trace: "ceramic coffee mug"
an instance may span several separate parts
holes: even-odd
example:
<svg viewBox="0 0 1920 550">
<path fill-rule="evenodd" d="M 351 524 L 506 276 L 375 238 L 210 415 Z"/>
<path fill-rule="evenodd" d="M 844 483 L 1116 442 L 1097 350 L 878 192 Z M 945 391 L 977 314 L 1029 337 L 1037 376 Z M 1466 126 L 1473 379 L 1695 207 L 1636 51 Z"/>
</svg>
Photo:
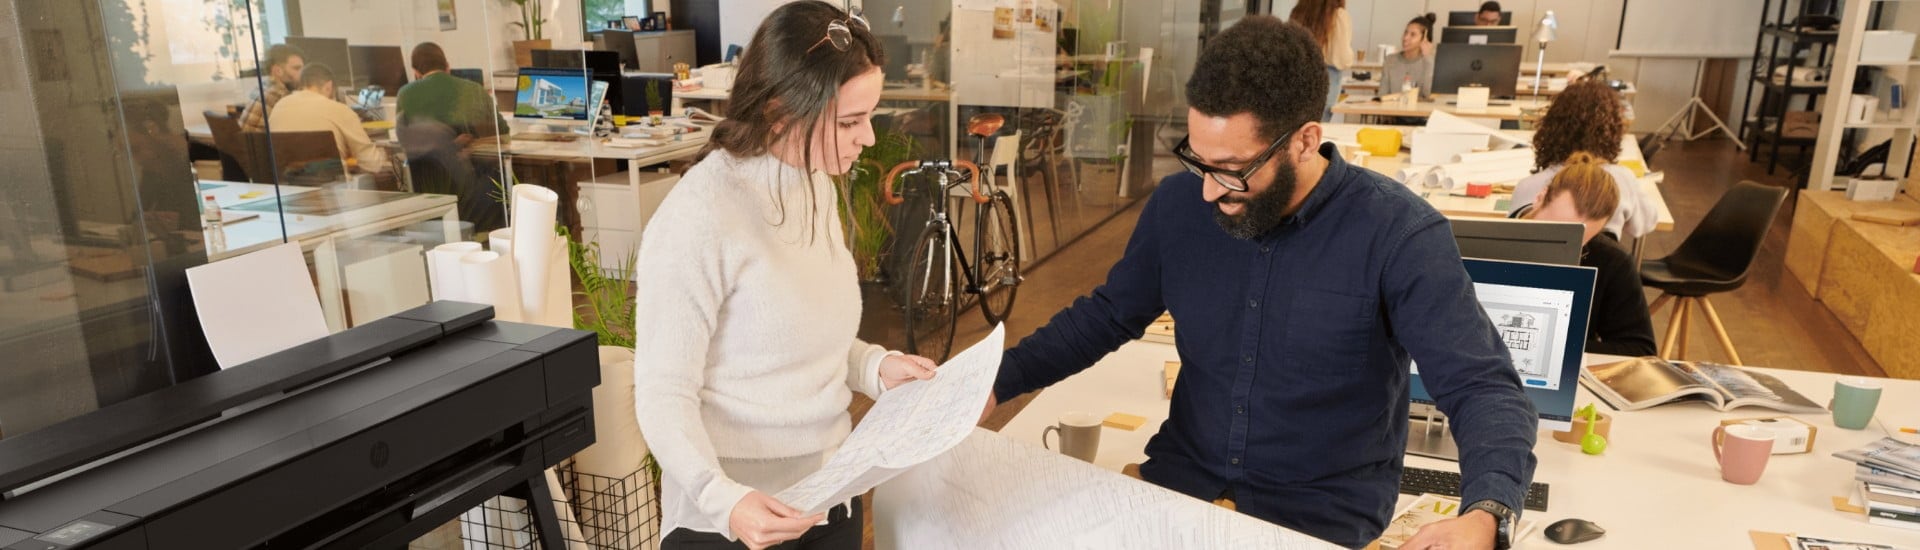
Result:
<svg viewBox="0 0 1920 550">
<path fill-rule="evenodd" d="M 1103 419 L 1090 413 L 1080 412 L 1068 412 L 1061 416 L 1056 425 L 1045 427 L 1042 436 L 1043 447 L 1052 449 L 1047 436 L 1057 432 L 1060 446 L 1059 451 L 1068 456 L 1092 463 L 1099 447 L 1099 439 Z"/>
<path fill-rule="evenodd" d="M 1872 420 L 1883 390 L 1880 382 L 1871 378 L 1848 376 L 1837 379 L 1834 386 L 1834 396 L 1830 405 L 1834 423 L 1837 427 L 1855 430 L 1864 429 Z"/>
<path fill-rule="evenodd" d="M 1773 432 L 1765 428 L 1742 424 L 1717 426 L 1712 434 L 1711 445 L 1720 466 L 1723 480 L 1736 484 L 1749 485 L 1756 483 L 1761 476 L 1771 455 L 1775 436 Z"/>
</svg>

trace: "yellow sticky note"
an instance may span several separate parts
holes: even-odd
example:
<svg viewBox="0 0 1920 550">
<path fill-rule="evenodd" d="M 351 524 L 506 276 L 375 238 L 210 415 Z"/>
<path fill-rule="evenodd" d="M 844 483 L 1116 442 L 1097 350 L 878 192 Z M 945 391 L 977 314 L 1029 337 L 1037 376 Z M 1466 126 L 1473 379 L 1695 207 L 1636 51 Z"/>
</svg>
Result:
<svg viewBox="0 0 1920 550">
<path fill-rule="evenodd" d="M 1103 422 L 1104 426 L 1130 431 L 1134 431 L 1146 423 L 1147 419 L 1143 417 L 1135 415 L 1123 413 L 1113 413 L 1105 418 Z"/>
</svg>

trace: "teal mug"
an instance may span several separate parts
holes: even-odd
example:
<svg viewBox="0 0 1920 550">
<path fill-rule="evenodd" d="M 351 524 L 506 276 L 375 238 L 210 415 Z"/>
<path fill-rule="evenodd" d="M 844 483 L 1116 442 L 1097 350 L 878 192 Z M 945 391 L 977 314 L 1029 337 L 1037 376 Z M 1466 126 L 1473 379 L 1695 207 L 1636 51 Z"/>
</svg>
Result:
<svg viewBox="0 0 1920 550">
<path fill-rule="evenodd" d="M 1837 427 L 1854 430 L 1864 429 L 1871 423 L 1883 390 L 1880 380 L 1865 377 L 1847 376 L 1837 379 L 1834 385 L 1834 395 L 1830 405 L 1834 423 Z"/>
</svg>

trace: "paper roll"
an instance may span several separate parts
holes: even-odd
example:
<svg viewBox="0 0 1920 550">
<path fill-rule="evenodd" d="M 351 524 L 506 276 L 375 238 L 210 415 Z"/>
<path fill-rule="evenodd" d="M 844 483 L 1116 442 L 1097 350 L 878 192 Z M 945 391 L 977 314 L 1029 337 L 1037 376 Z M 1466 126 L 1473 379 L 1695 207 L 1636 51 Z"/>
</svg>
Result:
<svg viewBox="0 0 1920 550">
<path fill-rule="evenodd" d="M 548 293 L 546 312 L 546 321 L 539 324 L 562 328 L 574 328 L 573 317 L 573 302 L 571 298 L 571 287 L 570 266 L 565 245 L 563 241 L 553 252 L 553 258 L 548 265 L 551 272 L 546 286 Z"/>
<path fill-rule="evenodd" d="M 522 322 L 517 286 L 511 263 L 499 253 L 488 251 L 466 253 L 460 260 L 466 296 L 470 302 L 488 304 L 494 307 L 496 320 L 512 322 Z"/>
<path fill-rule="evenodd" d="M 469 301 L 466 297 L 464 280 L 459 260 L 466 254 L 483 250 L 479 242 L 459 242 L 440 245 L 426 252 L 431 294 L 433 300 Z"/>
<path fill-rule="evenodd" d="M 557 212 L 558 195 L 552 190 L 535 185 L 521 184 L 513 187 L 512 215 L 513 241 L 509 255 L 513 258 L 520 287 L 520 298 L 523 316 L 531 322 L 544 323 L 551 319 L 548 312 L 551 296 L 549 285 L 554 282 L 553 271 L 551 263 L 559 240 L 554 230 Z"/>
<path fill-rule="evenodd" d="M 514 233 L 512 228 L 502 228 L 488 233 L 488 249 L 511 259 L 511 253 Z"/>
</svg>

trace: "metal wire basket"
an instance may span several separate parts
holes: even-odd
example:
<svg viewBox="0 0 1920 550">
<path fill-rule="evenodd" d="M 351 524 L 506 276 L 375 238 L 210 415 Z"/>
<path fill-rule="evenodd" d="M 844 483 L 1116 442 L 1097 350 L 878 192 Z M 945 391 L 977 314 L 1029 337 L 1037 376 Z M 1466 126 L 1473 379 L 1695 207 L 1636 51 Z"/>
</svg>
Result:
<svg viewBox="0 0 1920 550">
<path fill-rule="evenodd" d="M 660 517 L 658 484 L 647 467 L 618 478 L 579 473 L 570 459 L 555 467 L 562 493 L 555 496 L 555 509 L 559 511 L 562 534 L 570 549 L 583 547 L 593 550 L 650 550 L 658 548 Z M 527 550 L 540 548 L 535 525 L 525 501 L 509 497 L 495 497 L 460 517 L 461 539 L 465 550 Z"/>
</svg>

